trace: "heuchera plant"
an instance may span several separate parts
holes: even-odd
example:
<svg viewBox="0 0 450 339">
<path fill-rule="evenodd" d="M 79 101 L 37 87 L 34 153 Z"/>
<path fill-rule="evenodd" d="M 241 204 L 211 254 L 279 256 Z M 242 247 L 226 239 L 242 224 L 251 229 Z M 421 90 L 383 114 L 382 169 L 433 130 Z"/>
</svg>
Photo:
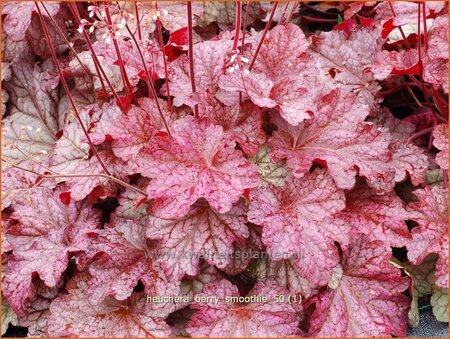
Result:
<svg viewBox="0 0 450 339">
<path fill-rule="evenodd" d="M 448 4 L 444 2 L 267 3 L 237 2 L 13 2 L 2 5 L 2 333 L 62 337 L 282 337 L 291 336 L 372 337 L 405 336 L 408 326 L 419 326 L 419 307 L 431 307 L 438 321 L 448 321 L 448 188 Z"/>
</svg>

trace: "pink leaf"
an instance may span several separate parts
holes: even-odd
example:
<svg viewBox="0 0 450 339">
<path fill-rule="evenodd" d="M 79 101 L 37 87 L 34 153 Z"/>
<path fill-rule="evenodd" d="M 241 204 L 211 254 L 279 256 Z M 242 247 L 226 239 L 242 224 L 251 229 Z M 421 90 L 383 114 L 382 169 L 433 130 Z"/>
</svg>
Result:
<svg viewBox="0 0 450 339">
<path fill-rule="evenodd" d="M 119 223 L 123 220 L 132 220 L 133 222 L 145 224 L 147 220 L 150 215 L 146 212 L 149 204 L 146 200 L 142 201 L 143 197 L 141 193 L 135 191 L 130 189 L 125 189 L 118 198 L 119 205 L 111 216 L 111 223 Z M 149 179 L 141 178 L 134 186 L 140 189 L 144 189 L 148 185 Z"/>
<path fill-rule="evenodd" d="M 28 337 L 33 337 L 38 338 L 46 336 L 47 321 L 50 313 L 48 309 L 51 301 L 47 299 L 41 298 L 39 297 L 31 302 L 27 309 L 27 315 L 19 318 L 20 326 L 27 327 L 28 331 Z"/>
<path fill-rule="evenodd" d="M 375 64 L 371 66 L 371 70 L 377 80 L 384 80 L 391 75 L 421 75 L 421 65 L 419 60 L 419 56 L 417 51 L 413 49 L 404 51 L 388 51 L 384 50 L 379 52 L 377 55 L 377 59 Z"/>
<path fill-rule="evenodd" d="M 146 104 L 144 108 L 135 106 L 131 107 L 125 116 L 116 105 L 104 105 L 101 110 L 102 111 L 100 119 L 91 130 L 92 137 L 95 143 L 102 143 L 108 140 L 108 138 L 112 139 L 112 150 L 115 155 L 126 161 L 128 161 L 138 154 L 139 150 L 148 142 L 156 131 L 154 116 L 156 113 L 156 105 L 146 98 L 141 101 Z"/>
<path fill-rule="evenodd" d="M 232 41 L 222 40 L 216 41 L 207 41 L 195 44 L 193 56 L 195 60 L 194 69 L 197 93 L 192 92 L 189 67 L 189 59 L 185 54 L 171 63 L 169 70 L 169 75 L 170 93 L 174 98 L 173 102 L 176 107 L 185 104 L 192 107 L 197 104 L 196 95 L 202 97 L 206 91 L 215 94 L 219 88 L 219 78 L 224 72 L 224 68 L 228 53 L 231 49 L 232 45 Z"/>
<path fill-rule="evenodd" d="M 214 124 L 221 125 L 226 132 L 230 133 L 234 139 L 242 148 L 246 154 L 251 156 L 256 154 L 259 145 L 264 143 L 266 139 L 265 134 L 262 129 L 262 113 L 259 107 L 249 102 L 239 105 L 226 106 L 216 99 L 211 95 L 207 95 L 206 98 L 208 105 L 200 105 L 199 114 L 202 117 L 208 117 Z"/>
<path fill-rule="evenodd" d="M 246 93 L 254 103 L 262 107 L 275 108 L 279 110 L 282 117 L 292 125 L 296 125 L 314 114 L 315 108 L 315 100 L 321 93 L 322 85 L 318 83 L 316 88 L 305 85 L 310 81 L 315 82 L 313 74 L 317 71 L 310 62 L 311 57 L 304 53 L 308 47 L 308 42 L 298 26 L 290 24 L 285 26 L 281 25 L 277 26 L 267 33 L 255 62 L 253 70 L 248 75 L 243 68 L 229 68 L 227 74 L 220 78 L 220 87 L 228 91 L 240 91 Z M 252 54 L 255 54 L 258 38 L 252 38 L 253 44 Z"/>
<path fill-rule="evenodd" d="M 186 216 L 178 219 L 168 220 L 150 217 L 146 235 L 151 239 L 159 240 L 163 248 L 166 270 L 174 277 L 181 278 L 185 273 L 192 276 L 196 275 L 200 257 L 212 265 L 223 268 L 230 262 L 229 256 L 233 251 L 233 242 L 242 242 L 250 235 L 245 222 L 245 209 L 242 203 L 238 203 L 228 213 L 219 214 L 206 203 L 199 202 L 194 205 Z"/>
<path fill-rule="evenodd" d="M 448 162 L 449 164 L 448 155 L 449 150 L 448 143 L 448 124 L 440 124 L 434 128 L 433 133 L 433 145 L 441 151 L 436 155 L 436 161 L 441 168 L 448 171 Z"/>
<path fill-rule="evenodd" d="M 26 32 L 31 22 L 33 12 L 34 14 L 37 10 L 34 3 L 30 2 L 17 3 L 15 2 L 7 2 L 2 5 L 2 15 L 6 15 L 3 24 L 5 31 L 13 40 L 18 41 L 23 40 Z M 60 5 L 58 2 L 44 4 L 46 7 L 50 14 L 53 16 L 59 11 Z M 46 11 L 42 11 L 42 5 L 41 8 L 43 15 L 47 15 Z"/>
<path fill-rule="evenodd" d="M 391 163 L 392 155 L 388 148 L 390 139 L 388 134 L 375 126 L 364 121 L 369 112 L 368 107 L 358 102 L 356 97 L 351 94 L 343 96 L 338 90 L 334 90 L 322 98 L 317 115 L 314 119 L 309 120 L 296 127 L 290 126 L 277 119 L 278 131 L 274 132 L 269 144 L 273 150 L 272 160 L 276 161 L 287 158 L 286 165 L 293 170 L 295 176 L 300 177 L 309 171 L 313 163 L 324 164 L 339 188 L 350 189 L 354 186 L 356 174 L 365 177 L 370 186 L 382 191 L 390 190 L 394 183 L 394 170 Z"/>
<path fill-rule="evenodd" d="M 352 231 L 366 236 L 369 240 L 373 241 L 377 240 L 394 247 L 402 247 L 406 245 L 411 237 L 405 221 L 409 218 L 410 214 L 404 209 L 402 200 L 393 191 L 380 195 L 373 189 L 368 187 L 363 183 L 359 183 L 355 188 L 346 194 L 346 209 L 334 215 L 334 223 L 339 226 L 343 223 L 349 225 Z"/>
<path fill-rule="evenodd" d="M 423 74 L 423 79 L 427 82 L 431 83 L 434 88 L 438 89 L 442 88 L 445 93 L 448 94 L 449 88 L 448 77 L 444 75 L 448 72 L 448 59 L 432 59 L 425 63 L 425 66 Z"/>
<path fill-rule="evenodd" d="M 132 40 L 118 39 L 119 48 L 125 67 L 128 79 L 132 86 L 136 86 L 141 78 L 141 75 L 146 77 L 145 69 L 142 63 L 142 60 L 137 50 L 136 46 Z M 164 78 L 164 74 L 162 54 L 156 42 L 149 40 L 144 40 L 139 47 L 152 80 L 160 78 Z M 98 41 L 93 44 L 96 55 L 109 67 L 121 78 L 120 68 L 116 51 L 112 43 L 106 43 L 102 41 Z M 117 89 L 119 90 L 122 88 L 123 82 L 122 85 Z"/>
<path fill-rule="evenodd" d="M 328 32 L 323 32 L 318 36 L 313 36 L 310 51 L 313 69 L 319 69 L 317 75 L 322 82 L 328 83 L 328 88 L 332 89 L 338 87 L 342 93 L 346 94 L 350 92 L 354 93 L 366 104 L 370 107 L 376 107 L 379 101 L 379 86 L 369 68 L 374 62 L 377 54 L 381 49 L 381 42 L 378 40 L 379 30 L 372 27 L 365 27 L 361 25 L 355 25 L 349 34 L 343 31 L 335 30 Z M 325 76 L 322 75 L 325 68 Z"/>
<path fill-rule="evenodd" d="M 30 159 L 39 162 L 46 160 L 53 149 L 56 139 L 56 134 L 59 128 L 57 117 L 57 104 L 58 96 L 56 90 L 50 90 L 43 88 L 42 78 L 45 74 L 39 65 L 32 65 L 22 60 L 19 60 L 11 65 L 12 79 L 5 84 L 5 88 L 9 94 L 10 115 L 2 121 L 2 156 L 17 164 Z"/>
<path fill-rule="evenodd" d="M 134 288 L 140 279 L 144 284 L 146 293 L 150 295 L 163 295 L 171 289 L 177 293 L 176 285 L 167 279 L 161 267 L 161 258 L 156 257 L 157 248 L 147 241 L 145 235 L 145 227 L 132 221 L 128 220 L 99 231 L 89 235 L 92 239 L 90 249 L 90 256 L 101 253 L 101 256 L 90 265 L 89 270 L 92 277 L 88 283 L 89 287 L 88 296 L 90 302 L 97 305 L 111 295 L 118 300 L 126 300 L 132 293 Z"/>
<path fill-rule="evenodd" d="M 59 200 L 59 193 L 43 188 L 33 190 L 28 201 L 24 201 L 15 205 L 15 211 L 11 216 L 19 222 L 7 230 L 7 237 L 13 248 L 13 255 L 8 263 L 8 273 L 3 282 L 4 294 L 17 314 L 23 315 L 25 311 L 24 307 L 25 299 L 33 297 L 35 289 L 31 280 L 37 273 L 48 287 L 54 287 L 60 279 L 62 273 L 67 267 L 68 261 L 73 255 L 86 249 L 87 243 L 86 233 L 98 227 L 99 219 L 99 213 L 86 203 L 72 203 L 66 206 Z"/>
<path fill-rule="evenodd" d="M 436 266 L 435 280 L 437 285 L 443 287 L 448 288 L 448 239 L 447 235 L 448 229 L 448 191 L 438 186 L 428 186 L 423 189 L 415 190 L 414 193 L 419 200 L 408 205 L 408 211 L 412 213 L 411 219 L 417 222 L 419 226 L 412 229 L 412 241 L 407 245 L 408 253 L 408 257 L 414 264 L 418 264 L 430 253 L 435 253 L 439 255 L 439 259 Z"/>
<path fill-rule="evenodd" d="M 393 335 L 401 337 L 406 335 L 407 311 L 409 307 L 409 300 L 401 293 L 409 287 L 409 278 L 400 276 L 400 271 L 388 262 L 392 252 L 380 242 L 369 242 L 361 240 L 344 251 L 341 267 L 337 266 L 334 272 L 334 276 L 327 288 L 313 298 L 309 303 L 315 305 L 315 310 L 311 317 L 311 326 L 309 330 L 309 336 L 328 337 L 385 337 Z"/>
<path fill-rule="evenodd" d="M 302 272 L 302 276 L 317 285 L 326 285 L 331 277 L 331 271 L 338 262 L 338 255 L 337 250 L 333 242 L 337 237 L 333 234 L 341 231 L 334 228 L 329 229 L 327 219 L 335 213 L 345 208 L 344 193 L 338 189 L 329 175 L 323 169 L 317 169 L 312 173 L 308 173 L 302 178 L 288 177 L 283 187 L 270 186 L 253 190 L 251 194 L 251 202 L 248 214 L 249 221 L 263 226 L 262 240 L 267 247 L 268 252 L 272 259 L 279 260 L 294 257 L 297 262 L 297 269 Z"/>
<path fill-rule="evenodd" d="M 41 10 L 44 17 L 45 22 L 47 26 L 52 45 L 54 46 L 55 51 L 58 56 L 62 55 L 69 49 L 63 37 L 68 38 L 68 29 L 65 23 L 72 18 L 69 10 L 65 7 L 61 7 L 57 15 L 53 15 L 54 22 L 58 25 L 59 30 L 63 33 L 64 37 L 58 32 L 53 23 L 47 16 L 47 12 L 43 9 L 43 5 L 39 4 Z M 26 39 L 35 54 L 43 59 L 51 59 L 51 54 L 47 43 L 43 43 L 45 36 L 41 24 L 40 18 L 36 15 L 31 18 L 26 35 Z M 59 8 L 59 4 L 45 3 L 47 10 L 52 11 L 56 4 Z"/>
<path fill-rule="evenodd" d="M 188 333 L 194 337 L 279 337 L 294 336 L 300 334 L 297 325 L 300 320 L 293 307 L 287 303 L 258 302 L 242 303 L 226 303 L 224 299 L 227 297 L 239 297 L 238 288 L 226 280 L 222 280 L 217 282 L 209 284 L 204 287 L 203 292 L 197 297 L 219 297 L 220 301 L 216 304 L 212 301 L 205 303 L 194 303 L 190 306 L 198 310 L 191 318 L 186 328 Z M 259 283 L 254 288 L 247 296 L 265 296 L 273 300 L 274 295 L 282 295 L 286 292 L 274 283 Z"/>
<path fill-rule="evenodd" d="M 379 114 L 375 120 L 380 125 L 388 129 L 392 138 L 389 148 L 393 155 L 393 165 L 395 169 L 395 182 L 403 182 L 409 175 L 414 186 L 423 183 L 425 180 L 425 176 L 430 164 L 430 157 L 423 149 L 407 139 L 414 134 L 416 128 L 413 123 L 405 120 L 400 120 L 396 118 L 390 113 L 388 109 L 383 109 Z"/>
<path fill-rule="evenodd" d="M 87 197 L 95 188 L 100 187 L 103 197 L 114 195 L 117 188 L 117 184 L 106 176 L 103 169 L 95 156 L 86 160 L 78 159 L 71 159 L 73 167 L 68 168 L 64 171 L 57 171 L 63 175 L 60 180 L 65 182 L 71 194 L 71 198 L 76 201 L 80 201 Z M 110 151 L 106 150 L 98 152 L 100 157 L 110 172 L 114 177 L 126 182 L 128 180 L 126 176 L 127 170 L 127 165 L 122 161 L 112 155 Z M 52 169 L 59 170 L 66 165 L 58 155 L 59 161 Z"/>
<path fill-rule="evenodd" d="M 93 191 L 96 187 L 100 187 L 103 192 L 102 196 L 114 195 L 117 185 L 106 176 L 104 170 L 96 157 L 92 154 L 84 133 L 79 125 L 78 121 L 65 124 L 62 136 L 56 143 L 55 148 L 49 160 L 49 164 L 52 171 L 59 175 L 58 181 L 67 183 L 66 190 L 71 192 L 71 198 L 77 201 L 81 201 Z M 124 181 L 128 181 L 127 175 L 129 171 L 128 166 L 125 162 L 113 155 L 109 144 L 102 147 L 97 147 L 97 152 L 110 173 L 115 177 Z M 97 111 L 89 106 L 80 113 L 85 126 L 90 126 L 96 118 L 91 117 L 90 114 L 97 114 Z M 102 143 L 105 138 L 103 133 L 92 137 L 93 143 Z"/>
<path fill-rule="evenodd" d="M 448 32 L 448 21 L 446 15 L 441 15 L 434 20 L 431 29 L 429 30 L 427 56 L 433 59 L 448 59 L 448 38 L 447 40 Z"/>
<path fill-rule="evenodd" d="M 160 19 L 165 29 L 171 32 L 182 28 L 187 26 L 187 7 L 185 2 L 174 2 L 166 1 L 157 5 L 157 8 L 161 11 L 166 11 L 167 14 L 160 17 Z M 204 9 L 204 3 L 198 2 L 193 2 L 192 7 L 194 19 L 202 16 Z M 149 7 L 150 13 L 155 10 L 156 4 L 152 3 L 147 3 L 143 3 L 144 8 Z M 152 14 L 147 14 L 150 16 Z"/>
<path fill-rule="evenodd" d="M 64 282 L 62 279 L 55 287 L 49 288 L 43 282 L 39 280 L 36 284 L 36 297 L 31 301 L 27 303 L 26 315 L 19 318 L 19 325 L 22 327 L 27 327 L 28 331 L 28 337 L 45 337 L 46 335 L 47 321 L 50 314 L 49 307 L 52 301 L 57 296 L 59 291 L 64 286 Z"/>
<path fill-rule="evenodd" d="M 245 74 L 240 70 L 221 78 L 220 82 L 220 86 L 227 91 L 240 91 L 246 94 L 257 105 L 261 107 L 272 108 L 279 110 L 281 116 L 292 125 L 296 125 L 306 119 L 311 118 L 314 114 L 316 107 L 316 99 L 322 92 L 320 89 L 311 94 L 304 81 L 299 81 L 294 77 L 286 78 L 275 83 L 263 73 L 255 73 Z"/>
<path fill-rule="evenodd" d="M 115 103 L 108 104 L 104 104 L 99 111 L 100 116 L 98 120 L 90 131 L 90 136 L 95 144 L 100 144 L 108 141 L 112 141 L 111 146 L 113 153 L 118 157 L 125 161 L 129 161 L 138 154 L 141 148 L 146 145 L 157 132 L 161 131 L 165 131 L 165 127 L 154 100 L 149 98 L 141 98 L 138 102 L 139 105 L 132 105 L 125 116 Z M 161 100 L 158 101 L 168 125 L 171 126 L 175 120 L 184 115 L 184 111 L 180 110 L 169 112 L 165 109 L 165 103 Z"/>
<path fill-rule="evenodd" d="M 303 32 L 297 25 L 291 24 L 279 25 L 270 30 L 264 39 L 260 50 L 255 62 L 253 70 L 256 72 L 265 74 L 270 79 L 276 83 L 296 73 L 302 73 L 302 54 L 308 49 L 309 44 Z"/>
<path fill-rule="evenodd" d="M 152 179 L 147 189 L 148 196 L 155 199 L 152 208 L 157 216 L 165 218 L 176 218 L 187 214 L 191 205 L 199 198 L 204 198 L 220 213 L 228 212 L 243 193 L 244 189 L 256 187 L 259 183 L 259 176 L 256 166 L 250 163 L 243 157 L 241 152 L 234 150 L 235 143 L 229 135 L 224 132 L 222 126 L 215 126 L 205 119 L 197 120 L 191 117 L 187 117 L 174 123 L 172 130 L 173 136 L 156 136 L 150 144 L 142 149 L 137 160 L 137 171 L 143 175 Z"/>
<path fill-rule="evenodd" d="M 274 280 L 278 285 L 283 287 L 293 295 L 298 294 L 307 298 L 317 293 L 318 289 L 316 285 L 305 278 L 303 273 L 300 267 L 298 267 L 296 258 L 275 261 L 268 258 L 259 261 L 255 269 L 255 274 L 258 280 L 264 281 L 267 280 Z"/>
<path fill-rule="evenodd" d="M 395 14 L 393 14 L 389 3 L 379 3 L 375 8 L 376 13 L 375 20 L 376 24 L 383 24 L 388 20 L 393 19 L 393 25 L 398 26 L 409 24 L 417 24 L 417 19 L 418 7 L 416 3 L 400 2 L 392 3 Z M 430 10 L 435 12 L 439 12 L 445 6 L 444 2 L 438 1 L 433 3 L 426 3 L 426 17 L 430 16 Z"/>
<path fill-rule="evenodd" d="M 170 329 L 163 319 L 170 313 L 171 307 L 167 304 L 156 304 L 147 302 L 145 293 L 135 293 L 126 300 L 118 301 L 110 297 L 99 305 L 93 305 L 87 300 L 89 275 L 85 273 L 79 273 L 67 283 L 66 287 L 68 294 L 61 295 L 49 305 L 51 314 L 48 320 L 47 329 L 48 336 L 96 337 L 164 337 L 170 335 Z"/>
<path fill-rule="evenodd" d="M 16 201 L 23 200 L 24 195 L 27 195 L 32 188 L 35 183 L 39 180 L 39 176 L 35 174 L 18 169 L 13 167 L 8 167 L 6 166 L 2 168 L 2 177 L 1 200 L 2 210 L 7 208 Z M 26 161 L 21 164 L 28 169 L 31 169 L 39 171 L 41 167 L 30 161 Z M 51 186 L 53 185 L 49 182 L 46 182 Z"/>
</svg>

